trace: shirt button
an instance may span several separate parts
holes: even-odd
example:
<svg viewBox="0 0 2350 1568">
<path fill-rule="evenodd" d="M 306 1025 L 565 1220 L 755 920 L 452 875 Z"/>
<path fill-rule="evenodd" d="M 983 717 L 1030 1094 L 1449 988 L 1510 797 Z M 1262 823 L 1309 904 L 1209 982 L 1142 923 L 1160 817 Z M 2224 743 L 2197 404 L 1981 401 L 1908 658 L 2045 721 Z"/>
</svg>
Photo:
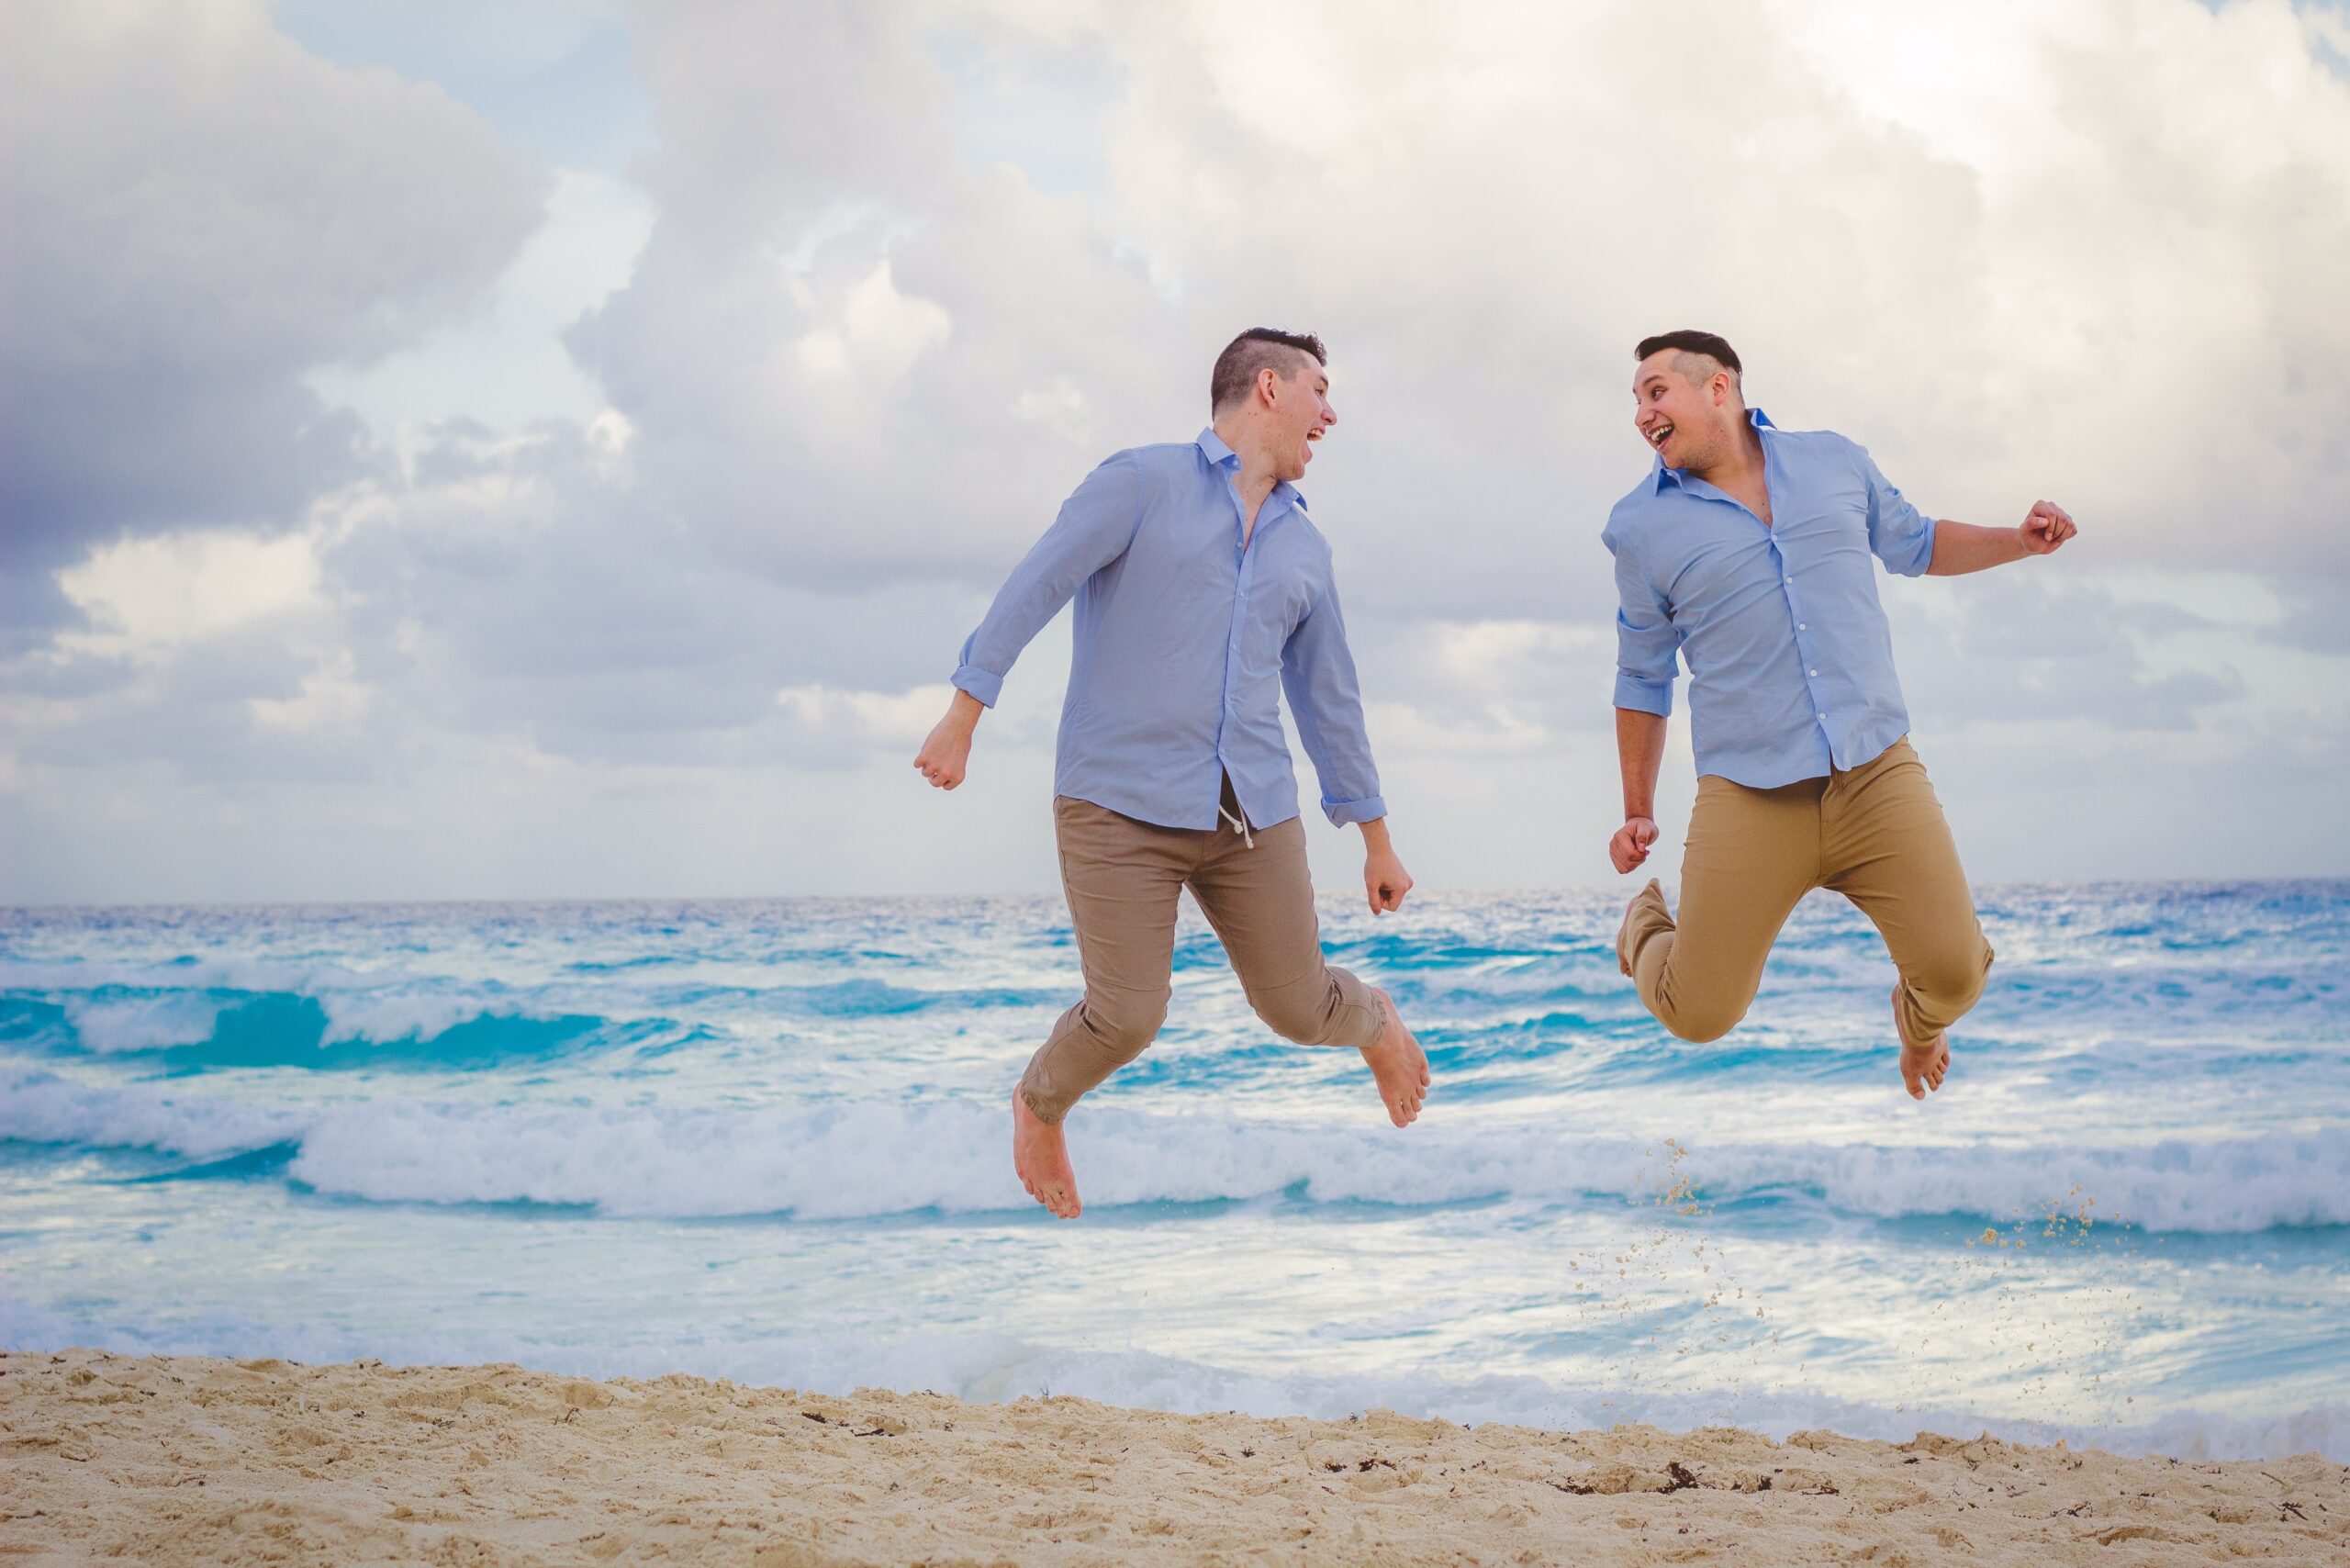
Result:
<svg viewBox="0 0 2350 1568">
<path fill-rule="evenodd" d="M 1798 626 L 1798 630 L 1807 630 L 1807 623 L 1803 623 L 1799 622 Z"/>
<path fill-rule="evenodd" d="M 1810 677 L 1817 678 L 1818 673 L 1815 667 L 1807 672 Z"/>
</svg>

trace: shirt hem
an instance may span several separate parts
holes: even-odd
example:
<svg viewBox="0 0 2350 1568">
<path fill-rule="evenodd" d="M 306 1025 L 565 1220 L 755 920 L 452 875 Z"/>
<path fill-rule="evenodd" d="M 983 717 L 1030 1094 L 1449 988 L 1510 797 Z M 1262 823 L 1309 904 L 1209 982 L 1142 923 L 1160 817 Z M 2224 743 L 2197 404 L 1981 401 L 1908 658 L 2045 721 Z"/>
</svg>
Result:
<svg viewBox="0 0 2350 1568">
<path fill-rule="evenodd" d="M 1132 802 L 1123 804 L 1101 797 L 1113 791 L 1097 791 L 1080 787 L 1069 787 L 1056 783 L 1055 799 L 1068 798 L 1094 805 L 1147 825 L 1181 831 L 1207 831 L 1225 825 L 1222 816 L 1212 807 L 1203 820 L 1167 821 L 1146 811 L 1134 809 Z M 1294 808 L 1267 821 L 1249 814 L 1250 828 L 1260 831 L 1280 825 L 1301 816 L 1300 810 Z"/>
</svg>

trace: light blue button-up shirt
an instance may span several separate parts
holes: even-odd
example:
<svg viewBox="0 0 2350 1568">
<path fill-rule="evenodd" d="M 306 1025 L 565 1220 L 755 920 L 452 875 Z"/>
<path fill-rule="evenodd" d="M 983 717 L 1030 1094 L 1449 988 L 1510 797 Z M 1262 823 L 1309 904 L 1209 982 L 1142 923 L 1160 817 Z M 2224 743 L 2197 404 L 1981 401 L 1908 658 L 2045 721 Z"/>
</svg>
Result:
<svg viewBox="0 0 2350 1568">
<path fill-rule="evenodd" d="M 1063 505 L 1056 521 L 1013 571 L 964 647 L 953 684 L 991 708 L 1017 655 L 1074 592 L 1074 658 L 1058 734 L 1056 791 L 1158 825 L 1196 829 L 1218 826 L 1222 777 L 1228 774 L 1242 812 L 1256 827 L 1273 826 L 1298 815 L 1297 789 L 1279 713 L 1279 689 L 1286 688 L 1299 733 L 1322 784 L 1322 808 L 1335 823 L 1360 823 L 1386 815 L 1363 722 L 1359 689 L 1333 580 L 1331 551 L 1292 486 L 1279 483 L 1264 502 L 1244 547 L 1237 456 L 1210 428 L 1191 443 L 1154 445 L 1117 453 L 1094 470 Z"/>
<path fill-rule="evenodd" d="M 1924 574 L 1933 556 L 1935 521 L 1901 498 L 1859 444 L 1831 431 L 1781 431 L 1757 409 L 1751 415 L 1762 440 L 1773 526 L 1715 486 L 1657 461 L 1650 476 L 1614 507 L 1602 537 L 1614 555 L 1619 599 L 1616 707 L 1669 715 L 1676 650 L 1689 671 L 1691 720 L 1696 770 L 1753 788 L 1772 788 L 1865 765 L 1909 730 L 1893 659 L 1889 628 L 1879 602 L 1871 554 L 1906 577 Z"/>
</svg>

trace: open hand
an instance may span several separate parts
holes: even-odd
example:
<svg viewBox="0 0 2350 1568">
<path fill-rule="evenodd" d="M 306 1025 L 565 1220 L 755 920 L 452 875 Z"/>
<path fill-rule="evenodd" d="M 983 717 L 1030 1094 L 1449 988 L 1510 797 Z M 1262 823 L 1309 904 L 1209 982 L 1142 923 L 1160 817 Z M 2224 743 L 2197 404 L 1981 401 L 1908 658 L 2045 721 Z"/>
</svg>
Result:
<svg viewBox="0 0 2350 1568">
<path fill-rule="evenodd" d="M 2078 532 L 2075 522 L 2065 510 L 2053 503 L 2042 500 L 2035 502 L 2019 530 L 2023 549 L 2030 554 L 2046 554 L 2053 552 Z"/>
<path fill-rule="evenodd" d="M 1367 850 L 1364 871 L 1364 879 L 1371 910 L 1374 915 L 1398 910 L 1415 883 L 1393 850 L 1382 846 Z"/>
<path fill-rule="evenodd" d="M 1646 861 L 1659 831 L 1655 823 L 1647 817 L 1635 817 L 1627 820 L 1609 841 L 1609 857 L 1616 870 L 1620 874 L 1629 873 Z"/>
</svg>

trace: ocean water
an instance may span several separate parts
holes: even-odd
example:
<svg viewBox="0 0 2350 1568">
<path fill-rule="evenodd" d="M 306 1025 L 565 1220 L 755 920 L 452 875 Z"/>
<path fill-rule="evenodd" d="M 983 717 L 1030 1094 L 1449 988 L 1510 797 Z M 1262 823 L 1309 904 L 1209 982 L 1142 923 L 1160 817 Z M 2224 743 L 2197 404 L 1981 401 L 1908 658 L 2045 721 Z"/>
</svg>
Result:
<svg viewBox="0 0 2350 1568">
<path fill-rule="evenodd" d="M 1430 1050 L 1437 1087 L 1419 1126 L 1389 1127 L 1358 1056 L 1285 1046 L 1252 1019 L 1213 936 L 1187 906 L 1166 1033 L 1069 1122 L 1086 1216 L 1056 1223 L 1024 1198 L 1008 1167 L 1008 1091 L 1078 980 L 1067 913 L 1056 900 L 823 901 L 0 912 L 0 1343 L 440 1362 L 503 1359 L 588 1374 L 688 1372 L 834 1391 L 868 1383 L 996 1399 L 1050 1391 L 1170 1408 L 1337 1415 L 1376 1405 L 1474 1423 L 1826 1426 L 1872 1437 L 1979 1430 L 2201 1458 L 2350 1451 L 2350 883 L 1993 887 L 1980 896 L 1998 962 L 1941 1096 L 1917 1106 L 1898 1088 L 1883 947 L 1849 904 L 1818 894 L 1796 913 L 1746 1023 L 1713 1046 L 1675 1042 L 1641 1012 L 1611 952 L 1620 893 L 1434 896 L 1381 921 L 1330 900 L 1323 911 L 1330 954 L 1392 991 Z"/>
</svg>

